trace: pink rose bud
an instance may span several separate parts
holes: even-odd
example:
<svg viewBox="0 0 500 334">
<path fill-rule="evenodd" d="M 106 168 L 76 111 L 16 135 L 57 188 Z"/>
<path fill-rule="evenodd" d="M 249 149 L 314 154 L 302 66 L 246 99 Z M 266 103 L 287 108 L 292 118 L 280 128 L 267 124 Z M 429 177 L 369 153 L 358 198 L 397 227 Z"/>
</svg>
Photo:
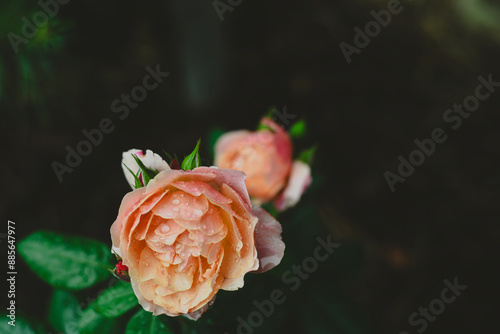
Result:
<svg viewBox="0 0 500 334">
<path fill-rule="evenodd" d="M 300 199 L 302 195 L 312 182 L 311 170 L 309 165 L 301 161 L 294 161 L 288 182 L 288 183 L 285 189 L 276 200 L 274 204 L 276 208 L 280 211 L 285 210 L 296 205 Z"/>
<path fill-rule="evenodd" d="M 156 175 L 148 184 L 127 194 L 122 201 L 117 218 L 111 228 L 113 250 L 122 257 L 123 265 L 127 267 L 133 289 L 142 307 L 155 315 L 164 314 L 171 316 L 183 315 L 194 320 L 198 319 L 214 300 L 218 290 L 236 290 L 243 287 L 245 274 L 253 271 L 264 272 L 280 263 L 285 246 L 281 240 L 281 225 L 261 208 L 252 209 L 245 184 L 245 174 L 234 170 L 200 167 L 191 171 L 175 170 L 165 170 Z"/>
<path fill-rule="evenodd" d="M 162 159 L 159 155 L 155 153 L 150 150 L 146 150 L 146 154 L 144 154 L 142 150 L 132 149 L 126 152 L 123 152 L 122 157 L 122 167 L 125 177 L 127 181 L 130 185 L 132 189 L 135 189 L 135 180 L 132 174 L 136 175 L 140 168 L 132 155 L 136 155 L 142 162 L 145 166 L 157 172 L 160 172 L 166 170 L 170 170 L 168 163 Z M 142 176 L 140 173 L 138 178 L 142 181 Z"/>
<path fill-rule="evenodd" d="M 114 270 L 113 273 L 116 277 L 125 281 L 130 282 L 130 279 L 128 273 L 128 267 L 124 265 L 123 265 L 122 261 L 119 261 L 116 265 Z"/>
<path fill-rule="evenodd" d="M 269 128 L 253 132 L 244 130 L 229 132 L 219 138 L 215 145 L 215 165 L 221 168 L 233 169 L 241 171 L 247 174 L 246 184 L 248 189 L 248 192 L 255 204 L 259 204 L 271 201 L 285 186 L 292 163 L 292 145 L 289 137 L 287 133 L 284 129 L 269 118 L 263 118 L 261 123 Z"/>
</svg>

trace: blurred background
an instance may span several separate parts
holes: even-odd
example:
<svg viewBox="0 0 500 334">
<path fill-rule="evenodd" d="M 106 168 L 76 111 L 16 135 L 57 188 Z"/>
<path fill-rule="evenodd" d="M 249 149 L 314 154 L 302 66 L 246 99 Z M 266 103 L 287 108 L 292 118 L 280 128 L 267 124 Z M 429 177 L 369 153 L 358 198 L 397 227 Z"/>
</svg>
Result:
<svg viewBox="0 0 500 334">
<path fill-rule="evenodd" d="M 2 219 L 15 221 L 17 241 L 38 229 L 85 236 L 109 243 L 109 230 L 124 194 L 130 190 L 120 168 L 121 152 L 135 147 L 184 155 L 190 153 L 199 137 L 202 141 L 202 155 L 209 165 L 213 160 L 211 146 L 216 135 L 224 131 L 256 128 L 261 117 L 274 107 L 307 121 L 308 134 L 297 143 L 296 151 L 318 144 L 313 167 L 314 183 L 300 204 L 280 216 L 287 250 L 282 264 L 267 275 L 251 276 L 245 288 L 235 293 L 221 293 L 207 317 L 219 332 L 237 333 L 237 316 L 245 317 L 255 309 L 252 300 L 265 300 L 273 289 L 283 289 L 288 300 L 261 326 L 253 329 L 255 333 L 415 333 L 422 327 L 409 324 L 409 316 L 440 296 L 446 278 L 468 288 L 424 329 L 426 333 L 495 333 L 498 297 L 500 172 L 500 87 L 454 130 L 442 119 L 445 111 L 474 93 L 481 75 L 500 83 L 500 4 L 493 0 L 400 1 L 401 11 L 347 61 L 339 45 L 344 42 L 355 46 L 356 27 L 365 32 L 365 25 L 374 19 L 371 11 L 387 10 L 389 0 L 240 1 L 178 0 L 157 2 L 73 0 L 52 9 L 53 17 L 36 14 L 45 9 L 36 1 L 12 0 L 0 4 L 0 129 L 4 145 L 0 209 Z M 19 314 L 43 322 L 52 292 L 51 288 L 33 274 L 18 256 L 17 305 Z M 434 128 L 443 128 L 448 138 L 392 193 L 383 174 L 388 170 L 397 174 L 399 154 L 407 158 L 416 147 L 413 140 L 429 138 Z M 343 245 L 293 292 L 282 280 L 282 274 L 313 254 L 318 238 L 330 236 Z M 110 119 L 114 127 L 81 163 L 58 179 L 52 165 L 54 161 L 65 164 L 68 144 L 73 150 L 85 137 L 82 131 L 96 129 L 104 118 Z M 121 100 L 144 82 L 148 67 L 170 73 L 137 104 Z M 23 19 L 41 23 L 32 34 Z"/>
</svg>

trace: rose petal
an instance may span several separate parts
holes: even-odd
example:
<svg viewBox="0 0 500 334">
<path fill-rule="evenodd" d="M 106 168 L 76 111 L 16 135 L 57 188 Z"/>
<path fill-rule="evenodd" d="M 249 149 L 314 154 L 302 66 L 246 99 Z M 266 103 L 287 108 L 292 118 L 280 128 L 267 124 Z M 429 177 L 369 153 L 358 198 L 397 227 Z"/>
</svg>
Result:
<svg viewBox="0 0 500 334">
<path fill-rule="evenodd" d="M 215 302 L 216 296 L 214 296 L 206 305 L 194 312 L 185 314 L 184 316 L 189 319 L 192 320 L 197 320 L 212 306 Z"/>
<path fill-rule="evenodd" d="M 152 209 L 155 214 L 165 219 L 173 219 L 185 221 L 198 221 L 208 210 L 208 200 L 203 196 L 198 197 L 179 191 L 169 193 L 160 200 Z M 183 224 L 179 224 L 186 228 Z"/>
<path fill-rule="evenodd" d="M 171 183 L 175 187 L 185 192 L 194 196 L 199 196 L 203 194 L 210 202 L 219 205 L 227 204 L 231 203 L 231 200 L 227 198 L 220 193 L 205 182 L 197 181 L 176 181 Z"/>
<path fill-rule="evenodd" d="M 222 215 L 228 229 L 228 233 L 226 237 L 222 242 L 225 250 L 223 262 L 221 268 L 221 273 L 226 279 L 231 278 L 238 279 L 243 281 L 244 275 L 252 268 L 250 271 L 257 269 L 259 264 L 257 257 L 257 252 L 254 245 L 254 227 L 257 220 L 255 217 L 253 221 L 243 223 L 250 226 L 241 226 L 241 222 L 237 222 L 233 217 L 224 212 L 223 211 Z M 228 289 L 225 282 L 222 287 L 224 289 Z"/>
<path fill-rule="evenodd" d="M 193 281 L 193 275 L 187 272 L 178 272 L 170 270 L 168 273 L 169 277 L 168 278 L 168 283 L 167 287 L 177 291 L 185 291 L 191 288 Z"/>
<path fill-rule="evenodd" d="M 208 173 L 215 174 L 216 178 L 212 181 L 218 184 L 226 184 L 231 188 L 237 193 L 247 209 L 251 212 L 251 205 L 247 189 L 245 182 L 246 177 L 245 173 L 239 171 L 227 169 L 220 169 L 212 167 L 199 167 L 194 169 L 195 172 L 200 173 Z"/>
<path fill-rule="evenodd" d="M 253 206 L 253 212 L 259 218 L 255 231 L 255 244 L 260 264 L 258 269 L 256 272 L 261 273 L 269 270 L 279 264 L 284 255 L 285 244 L 283 242 L 281 238 L 282 228 L 279 222 L 265 210 L 258 206 Z"/>
<path fill-rule="evenodd" d="M 294 161 L 288 182 L 288 183 L 285 189 L 275 202 L 276 208 L 281 211 L 296 205 L 300 199 L 302 195 L 311 183 L 312 179 L 310 166 L 300 161 Z"/>
<path fill-rule="evenodd" d="M 158 265 L 160 264 L 158 259 L 155 256 L 153 252 L 149 247 L 145 247 L 141 253 L 139 265 L 140 265 L 139 271 L 140 275 L 140 281 L 147 281 L 154 278 L 157 270 Z"/>
<path fill-rule="evenodd" d="M 133 240 L 132 235 L 140 224 L 142 222 L 141 226 L 149 220 L 148 215 L 151 209 L 161 198 L 161 194 L 153 194 L 151 195 L 144 195 L 141 199 L 136 205 L 136 209 L 131 212 L 127 218 L 123 220 L 123 225 L 120 238 L 122 242 L 125 242 L 121 246 L 122 249 L 129 249 L 130 241 Z"/>
<path fill-rule="evenodd" d="M 126 194 L 122 200 L 119 210 L 118 216 L 114 223 L 112 224 L 110 232 L 111 232 L 112 243 L 114 247 L 120 247 L 120 235 L 123 228 L 123 220 L 135 209 L 137 204 L 141 201 L 141 197 L 145 194 L 145 188 L 140 188 Z"/>
<path fill-rule="evenodd" d="M 201 245 L 208 244 L 218 243 L 220 241 L 224 239 L 227 234 L 227 227 L 224 225 L 222 225 L 222 229 L 217 233 L 209 235 L 206 234 L 199 230 L 190 230 L 189 233 L 189 238 L 197 243 Z"/>
<path fill-rule="evenodd" d="M 144 240 L 150 227 L 153 220 L 154 219 L 158 222 L 159 217 L 154 215 L 150 212 L 148 214 L 144 215 L 142 224 L 139 225 L 134 231 L 134 237 L 138 239 L 139 240 Z M 146 222 L 148 223 L 143 223 Z"/>
</svg>

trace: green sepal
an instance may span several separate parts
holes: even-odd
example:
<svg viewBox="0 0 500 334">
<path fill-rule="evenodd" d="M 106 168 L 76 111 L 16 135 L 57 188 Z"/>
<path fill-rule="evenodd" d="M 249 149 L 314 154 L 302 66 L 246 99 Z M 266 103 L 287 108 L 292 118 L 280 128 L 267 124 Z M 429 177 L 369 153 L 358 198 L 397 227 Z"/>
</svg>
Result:
<svg viewBox="0 0 500 334">
<path fill-rule="evenodd" d="M 310 165 L 312 162 L 317 149 L 317 145 L 315 145 L 310 148 L 306 150 L 301 152 L 297 158 L 298 160 Z"/>
<path fill-rule="evenodd" d="M 138 171 L 137 175 L 133 173 L 133 171 L 127 166 L 123 163 L 123 164 L 132 175 L 134 177 L 135 185 L 134 183 L 134 188 L 137 189 L 143 187 L 142 183 L 138 177 L 140 171 Z"/>
<path fill-rule="evenodd" d="M 185 157 L 181 165 L 181 169 L 185 171 L 188 170 L 192 170 L 200 166 L 200 163 L 199 148 L 201 140 L 199 139 L 197 142 L 196 146 L 192 153 Z"/>
<path fill-rule="evenodd" d="M 294 123 L 291 127 L 289 131 L 289 133 L 290 137 L 295 138 L 300 138 L 304 136 L 306 134 L 307 130 L 306 124 L 305 120 L 302 119 Z"/>
<path fill-rule="evenodd" d="M 151 179 L 152 179 L 159 173 L 145 166 L 141 160 L 134 154 L 132 154 L 141 171 L 143 172 L 144 186 L 148 186 L 147 185 Z"/>
</svg>

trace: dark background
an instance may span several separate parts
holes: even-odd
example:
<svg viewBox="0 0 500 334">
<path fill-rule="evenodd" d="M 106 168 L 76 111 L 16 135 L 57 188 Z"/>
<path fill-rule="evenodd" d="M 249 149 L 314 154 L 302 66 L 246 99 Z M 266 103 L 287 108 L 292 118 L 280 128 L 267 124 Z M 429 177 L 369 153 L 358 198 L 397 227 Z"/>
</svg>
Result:
<svg viewBox="0 0 500 334">
<path fill-rule="evenodd" d="M 300 205 L 281 216 L 287 250 L 282 267 L 266 277 L 252 277 L 241 292 L 223 293 L 211 314 L 222 313 L 224 329 L 236 333 L 236 316 L 252 312 L 252 297 L 262 301 L 274 287 L 287 289 L 278 277 L 285 271 L 313 253 L 316 237 L 330 235 L 343 246 L 294 292 L 287 291 L 288 301 L 255 332 L 312 333 L 382 333 L 417 332 L 408 322 L 408 316 L 440 295 L 445 279 L 469 286 L 424 332 L 428 333 L 472 333 L 497 332 L 499 218 L 500 88 L 454 131 L 442 118 L 445 111 L 474 93 L 480 75 L 500 81 L 500 5 L 492 0 L 401 1 L 404 9 L 348 64 L 339 46 L 342 41 L 353 45 L 355 30 L 373 19 L 369 11 L 387 9 L 387 1 L 244 1 L 220 20 L 210 1 L 113 1 L 71 1 L 27 44 L 21 44 L 16 55 L 6 36 L 10 32 L 21 33 L 22 19 L 41 9 L 35 2 L 13 1 L 0 5 L 0 102 L 3 149 L 1 168 L 1 219 L 15 221 L 18 241 L 38 229 L 85 236 L 109 243 L 109 228 L 116 216 L 122 196 L 130 190 L 120 170 L 121 152 L 135 147 L 188 155 L 198 138 L 202 138 L 202 156 L 211 163 L 212 132 L 254 128 L 272 106 L 307 120 L 308 133 L 296 150 L 319 144 L 313 167 L 315 182 Z M 34 275 L 18 256 L 17 305 L 26 316 L 42 320 L 53 290 Z M 392 193 L 383 175 L 386 170 L 397 173 L 399 155 L 406 157 L 416 148 L 413 140 L 429 138 L 434 128 L 443 128 L 449 138 Z M 84 138 L 81 130 L 97 128 L 102 118 L 110 118 L 116 127 L 76 168 L 59 182 L 51 166 L 54 161 L 64 163 L 67 145 L 73 148 Z M 121 121 L 111 109 L 111 102 L 141 83 L 147 67 L 158 65 L 170 75 Z M 232 310 L 224 316 L 226 297 Z"/>
</svg>

